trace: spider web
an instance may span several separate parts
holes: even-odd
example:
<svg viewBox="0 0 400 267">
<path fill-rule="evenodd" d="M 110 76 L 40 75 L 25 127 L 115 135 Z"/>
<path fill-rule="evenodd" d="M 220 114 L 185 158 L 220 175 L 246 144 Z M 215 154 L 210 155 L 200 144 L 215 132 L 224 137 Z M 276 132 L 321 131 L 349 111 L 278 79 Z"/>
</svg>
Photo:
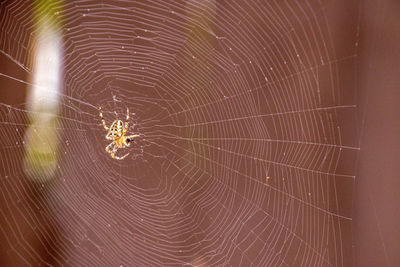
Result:
<svg viewBox="0 0 400 267">
<path fill-rule="evenodd" d="M 63 91 L 60 95 L 61 111 L 57 128 L 61 146 L 56 178 L 48 183 L 35 183 L 26 176 L 22 163 L 25 151 L 24 133 L 29 126 L 25 92 L 32 71 L 29 65 L 30 43 L 35 24 L 31 14 L 32 6 L 24 1 L 4 1 L 0 7 L 0 49 L 2 61 L 0 81 L 5 92 L 0 105 L 1 192 L 1 250 L 25 264 L 84 266 L 340 266 L 351 264 L 352 193 L 355 179 L 354 163 L 359 148 L 356 130 L 352 126 L 357 108 L 354 96 L 358 17 L 347 17 L 348 36 L 342 36 L 336 14 L 354 6 L 350 1 L 256 1 L 247 3 L 231 1 L 206 2 L 198 1 L 79 1 L 66 1 L 60 15 L 63 21 L 64 55 Z M 130 148 L 120 149 L 118 155 L 130 153 L 123 161 L 113 160 L 104 150 L 108 143 L 99 117 L 98 106 L 102 107 L 107 126 L 117 119 L 125 120 L 126 108 L 132 112 L 128 134 L 141 134 Z"/>
</svg>

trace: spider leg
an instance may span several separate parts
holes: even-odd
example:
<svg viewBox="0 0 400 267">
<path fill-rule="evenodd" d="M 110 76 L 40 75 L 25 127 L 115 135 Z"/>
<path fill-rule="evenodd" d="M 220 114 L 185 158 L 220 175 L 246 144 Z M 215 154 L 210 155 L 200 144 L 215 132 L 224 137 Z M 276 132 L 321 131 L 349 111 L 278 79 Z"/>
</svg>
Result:
<svg viewBox="0 0 400 267">
<path fill-rule="evenodd" d="M 129 153 L 128 153 L 121 157 L 115 155 L 115 154 L 117 151 L 117 149 L 116 149 L 112 151 L 111 156 L 113 159 L 121 160 L 125 158 L 125 157 L 129 155 Z"/>
<path fill-rule="evenodd" d="M 137 137 L 141 136 L 137 134 L 134 135 L 126 136 L 126 138 L 132 139 L 136 137 Z"/>
<path fill-rule="evenodd" d="M 126 133 L 128 128 L 129 120 L 129 108 L 127 108 L 127 112 L 125 124 L 124 131 L 124 133 Z"/>
<path fill-rule="evenodd" d="M 129 155 L 129 153 L 128 153 L 121 157 L 115 155 L 118 149 L 115 145 L 114 142 L 110 143 L 106 148 L 106 152 L 110 153 L 111 157 L 114 159 L 121 160 L 125 158 L 125 157 Z M 109 148 L 113 147 L 112 148 L 112 149 Z"/>
<path fill-rule="evenodd" d="M 129 153 L 128 153 L 121 157 L 115 155 L 115 153 L 113 153 L 111 154 L 112 158 L 119 160 L 121 160 L 125 158 L 125 157 L 129 155 Z"/>
<path fill-rule="evenodd" d="M 103 116 L 100 105 L 99 108 L 99 115 L 100 115 L 103 126 L 105 129 L 105 130 L 109 130 L 109 128 L 107 127 L 104 119 Z"/>
<path fill-rule="evenodd" d="M 114 149 L 115 151 L 115 145 L 112 150 L 111 148 L 114 144 L 114 142 L 113 142 L 109 144 L 105 149 L 106 152 L 111 153 Z"/>
<path fill-rule="evenodd" d="M 107 152 L 111 154 L 109 155 L 113 158 L 115 158 L 115 153 L 117 152 L 118 148 L 114 145 L 114 144 L 114 142 L 113 142 L 108 146 L 112 146 L 113 144 L 114 146 L 112 148 L 113 149 L 108 149 L 108 152 L 106 147 L 106 150 Z"/>
</svg>

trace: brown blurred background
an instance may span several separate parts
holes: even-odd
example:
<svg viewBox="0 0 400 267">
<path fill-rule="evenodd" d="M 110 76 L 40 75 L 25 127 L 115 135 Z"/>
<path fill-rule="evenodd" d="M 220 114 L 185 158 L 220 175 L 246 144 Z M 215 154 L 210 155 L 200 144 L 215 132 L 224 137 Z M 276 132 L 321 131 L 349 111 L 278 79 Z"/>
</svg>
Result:
<svg viewBox="0 0 400 267">
<path fill-rule="evenodd" d="M 241 2 L 151 2 L 91 1 L 64 2 L 62 14 L 65 51 L 59 134 L 61 148 L 58 173 L 51 182 L 33 182 L 23 170 L 24 147 L 21 143 L 29 122 L 26 98 L 31 76 L 30 44 L 35 22 L 29 13 L 34 2 L 18 1 L 2 1 L 0 8 L 0 213 L 0 266 L 154 266 L 223 266 L 400 266 L 399 193 L 400 123 L 396 116 L 400 113 L 400 51 L 400 3 L 394 0 L 290 2 L 271 1 Z M 108 125 L 115 118 L 124 118 L 126 105 L 133 112 L 130 132 L 141 134 L 127 161 L 115 162 L 103 150 L 107 144 L 97 111 L 99 104 L 103 107 Z M 301 140 L 300 144 L 257 142 L 261 140 Z M 308 146 L 306 143 L 333 144 L 332 149 Z M 281 115 L 294 110 L 311 110 L 292 117 Z M 303 59 L 300 65 L 293 52 Z M 259 115 L 268 115 L 260 121 L 255 118 Z M 331 106 L 341 107 L 330 111 Z"/>
</svg>

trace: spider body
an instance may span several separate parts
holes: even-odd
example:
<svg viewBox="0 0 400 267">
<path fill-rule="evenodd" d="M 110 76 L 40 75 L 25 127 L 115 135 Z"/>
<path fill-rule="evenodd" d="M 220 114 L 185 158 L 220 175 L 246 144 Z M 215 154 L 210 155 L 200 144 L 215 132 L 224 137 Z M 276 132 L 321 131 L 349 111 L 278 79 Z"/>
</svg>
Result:
<svg viewBox="0 0 400 267">
<path fill-rule="evenodd" d="M 105 148 L 106 152 L 110 154 L 112 158 L 119 160 L 123 159 L 130 154 L 128 153 L 121 157 L 115 155 L 118 149 L 128 147 L 130 146 L 130 143 L 134 138 L 140 135 L 134 135 L 126 136 L 128 128 L 129 122 L 129 108 L 127 110 L 126 120 L 124 124 L 121 120 L 114 120 L 110 127 L 107 127 L 101 111 L 101 107 L 99 107 L 100 116 L 103 126 L 107 132 L 106 139 L 113 141 Z"/>
</svg>

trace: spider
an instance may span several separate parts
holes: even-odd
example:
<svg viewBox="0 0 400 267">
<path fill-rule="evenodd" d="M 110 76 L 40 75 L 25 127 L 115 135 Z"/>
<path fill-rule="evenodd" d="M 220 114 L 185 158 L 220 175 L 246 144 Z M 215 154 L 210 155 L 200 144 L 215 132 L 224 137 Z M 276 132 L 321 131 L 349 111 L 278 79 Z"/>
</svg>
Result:
<svg viewBox="0 0 400 267">
<path fill-rule="evenodd" d="M 128 153 L 121 157 L 114 155 L 120 147 L 121 148 L 129 147 L 131 142 L 134 138 L 140 136 L 136 134 L 135 135 L 125 136 L 127 132 L 128 128 L 129 114 L 129 110 L 127 107 L 127 111 L 126 120 L 124 124 L 121 120 L 114 120 L 110 127 L 107 127 L 100 106 L 99 108 L 99 112 L 102 123 L 104 128 L 108 131 L 106 137 L 107 140 L 113 140 L 105 149 L 106 152 L 110 154 L 113 159 L 121 160 L 130 154 Z"/>
</svg>

